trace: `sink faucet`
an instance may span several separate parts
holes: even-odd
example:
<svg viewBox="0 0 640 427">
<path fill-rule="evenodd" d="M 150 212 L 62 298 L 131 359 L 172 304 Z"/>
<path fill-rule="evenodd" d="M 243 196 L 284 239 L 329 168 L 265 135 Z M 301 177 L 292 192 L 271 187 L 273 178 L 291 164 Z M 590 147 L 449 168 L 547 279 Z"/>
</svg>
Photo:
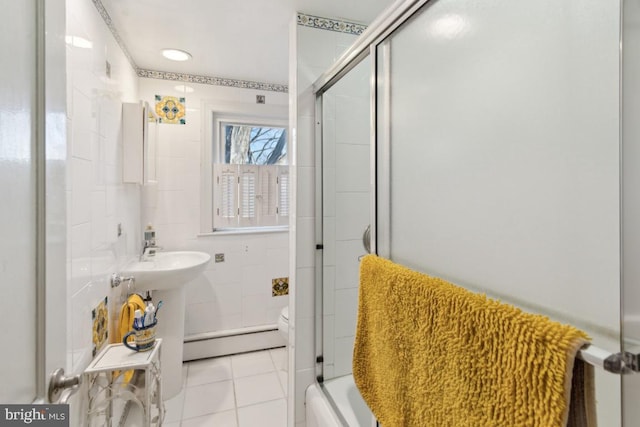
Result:
<svg viewBox="0 0 640 427">
<path fill-rule="evenodd" d="M 150 258 L 155 256 L 158 249 L 159 250 L 163 248 L 156 245 L 155 234 L 155 230 L 154 232 L 150 224 L 144 232 L 144 237 L 142 253 L 139 260 L 144 261 Z"/>
<path fill-rule="evenodd" d="M 156 246 L 155 241 L 151 241 L 145 240 L 143 243 L 143 248 L 142 253 L 140 259 L 142 261 L 144 261 L 155 256 L 157 251 L 163 249 L 161 246 Z"/>
<path fill-rule="evenodd" d="M 154 243 L 156 242 L 150 242 L 146 240 L 144 241 L 144 245 L 142 248 L 142 255 L 140 255 L 140 261 L 146 261 L 150 259 L 148 258 L 153 258 L 158 250 L 162 249 L 162 246 L 159 246 Z"/>
</svg>

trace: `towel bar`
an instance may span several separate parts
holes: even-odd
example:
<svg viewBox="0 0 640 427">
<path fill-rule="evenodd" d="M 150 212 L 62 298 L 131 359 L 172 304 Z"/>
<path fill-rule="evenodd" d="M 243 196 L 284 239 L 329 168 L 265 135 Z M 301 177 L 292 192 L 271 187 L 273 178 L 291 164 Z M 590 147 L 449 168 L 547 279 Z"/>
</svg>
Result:
<svg viewBox="0 0 640 427">
<path fill-rule="evenodd" d="M 590 345 L 586 345 L 578 351 L 577 357 L 585 362 L 597 367 L 602 368 L 608 372 L 619 374 L 624 374 L 640 372 L 640 353 L 635 353 L 627 351 L 618 353 L 610 353 L 603 349 Z"/>
</svg>

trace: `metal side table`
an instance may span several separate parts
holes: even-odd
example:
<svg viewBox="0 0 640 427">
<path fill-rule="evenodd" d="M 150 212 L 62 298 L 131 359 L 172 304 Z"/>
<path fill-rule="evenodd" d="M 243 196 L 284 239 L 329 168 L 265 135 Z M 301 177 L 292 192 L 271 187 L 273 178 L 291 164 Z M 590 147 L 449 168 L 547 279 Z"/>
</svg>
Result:
<svg viewBox="0 0 640 427">
<path fill-rule="evenodd" d="M 160 356 L 162 340 L 158 338 L 154 347 L 146 352 L 135 352 L 120 344 L 110 344 L 98 354 L 84 372 L 87 398 L 87 409 L 86 413 L 88 426 L 102 426 L 111 427 L 113 423 L 114 407 L 122 409 L 123 417 L 127 415 L 130 406 L 133 402 L 138 405 L 143 415 L 143 425 L 150 427 L 161 426 L 164 418 L 164 407 L 162 397 Z"/>
</svg>

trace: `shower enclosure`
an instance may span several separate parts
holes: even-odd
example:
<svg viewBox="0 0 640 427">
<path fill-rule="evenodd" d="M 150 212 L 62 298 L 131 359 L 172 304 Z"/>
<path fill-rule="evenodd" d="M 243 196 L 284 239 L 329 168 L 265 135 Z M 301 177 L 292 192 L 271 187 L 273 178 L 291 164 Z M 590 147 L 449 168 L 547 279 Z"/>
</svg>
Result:
<svg viewBox="0 0 640 427">
<path fill-rule="evenodd" d="M 632 364 L 640 338 L 640 268 L 635 261 L 640 253 L 640 166 L 637 86 L 639 59 L 631 54 L 640 39 L 640 4 L 603 1 L 535 2 L 498 0 L 491 3 L 411 0 L 395 3 L 360 38 L 344 56 L 315 83 L 317 130 L 318 191 L 317 234 L 323 264 L 317 266 L 317 379 L 344 425 L 371 427 L 372 417 L 351 383 L 351 359 L 357 314 L 358 257 L 364 253 L 362 234 L 371 224 L 371 251 L 402 264 L 585 330 L 596 346 Z M 633 426 L 640 417 L 632 400 L 640 398 L 640 374 L 618 374 L 596 369 L 597 413 L 601 425 Z M 340 392 L 332 391 L 336 384 L 350 384 Z"/>
</svg>

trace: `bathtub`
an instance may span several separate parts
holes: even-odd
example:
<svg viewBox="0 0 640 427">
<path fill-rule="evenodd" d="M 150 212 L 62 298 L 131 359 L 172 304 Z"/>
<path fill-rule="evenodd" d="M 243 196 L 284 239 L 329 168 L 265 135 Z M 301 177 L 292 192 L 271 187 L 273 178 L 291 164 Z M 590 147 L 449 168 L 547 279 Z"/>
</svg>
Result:
<svg viewBox="0 0 640 427">
<path fill-rule="evenodd" d="M 369 409 L 356 388 L 352 374 L 325 381 L 322 385 L 314 384 L 308 387 L 306 391 L 306 427 L 375 427 L 376 423 Z"/>
</svg>

